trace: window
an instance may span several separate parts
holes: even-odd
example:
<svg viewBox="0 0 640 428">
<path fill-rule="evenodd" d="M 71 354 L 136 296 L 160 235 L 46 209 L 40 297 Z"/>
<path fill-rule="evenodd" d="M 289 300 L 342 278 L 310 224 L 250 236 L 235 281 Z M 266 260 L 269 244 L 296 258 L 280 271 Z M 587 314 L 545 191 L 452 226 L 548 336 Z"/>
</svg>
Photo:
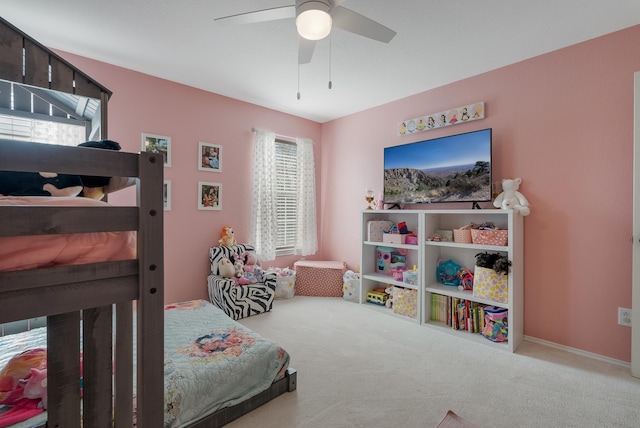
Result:
<svg viewBox="0 0 640 428">
<path fill-rule="evenodd" d="M 38 119 L 0 114 L 0 138 L 16 140 L 75 146 L 85 141 L 85 127 L 52 120 Z"/>
<path fill-rule="evenodd" d="M 46 89 L 38 88 L 0 80 L 0 138 L 14 140 L 75 146 L 87 140 L 100 135 L 100 100 L 88 98 Z"/>
<path fill-rule="evenodd" d="M 297 148 L 296 144 L 276 139 L 275 144 L 276 177 L 277 221 L 276 251 L 278 255 L 292 254 L 296 241 L 298 203 L 297 198 L 297 187 L 298 183 L 297 170 Z"/>
</svg>

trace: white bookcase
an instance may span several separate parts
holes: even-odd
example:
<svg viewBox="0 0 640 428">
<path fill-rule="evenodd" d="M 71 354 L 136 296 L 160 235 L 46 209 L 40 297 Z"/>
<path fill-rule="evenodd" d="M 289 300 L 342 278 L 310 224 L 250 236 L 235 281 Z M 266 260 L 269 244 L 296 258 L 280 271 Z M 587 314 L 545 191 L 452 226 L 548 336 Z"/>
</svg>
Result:
<svg viewBox="0 0 640 428">
<path fill-rule="evenodd" d="M 360 304 L 365 304 L 373 309 L 452 334 L 512 352 L 519 346 L 523 338 L 523 217 L 516 212 L 492 209 L 480 210 L 366 210 L 362 212 L 362 238 Z M 452 259 L 462 266 L 471 269 L 475 266 L 475 254 L 486 251 L 503 253 L 512 262 L 511 271 L 508 276 L 508 302 L 500 303 L 474 297 L 471 291 L 461 291 L 456 287 L 439 284 L 436 277 L 436 268 L 439 260 Z M 433 293 L 463 299 L 484 304 L 508 308 L 508 341 L 493 343 L 481 335 L 459 330 L 454 330 L 444 323 L 431 320 L 431 297 Z M 491 246 L 450 242 L 439 242 L 426 240 L 439 229 L 452 230 L 470 223 L 479 223 L 491 222 L 501 229 L 509 229 L 507 246 Z M 366 302 L 366 294 L 369 290 L 388 285 L 394 285 L 417 290 L 418 302 L 418 316 L 414 319 L 394 314 L 390 309 Z M 393 280 L 390 276 L 377 273 L 376 246 L 407 249 L 407 266 L 417 265 L 418 271 L 418 285 L 414 286 Z M 368 222 L 372 220 L 389 220 L 395 223 L 404 221 L 418 237 L 418 245 L 394 244 L 368 241 Z"/>
</svg>

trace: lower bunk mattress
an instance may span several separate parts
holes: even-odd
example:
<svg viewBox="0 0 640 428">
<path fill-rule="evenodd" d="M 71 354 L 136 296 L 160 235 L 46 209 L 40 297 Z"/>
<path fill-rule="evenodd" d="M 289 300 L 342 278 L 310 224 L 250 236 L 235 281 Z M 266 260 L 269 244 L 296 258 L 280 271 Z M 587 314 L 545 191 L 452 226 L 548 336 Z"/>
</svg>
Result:
<svg viewBox="0 0 640 428">
<path fill-rule="evenodd" d="M 269 388 L 274 381 L 284 378 L 291 357 L 283 348 L 231 319 L 220 309 L 205 300 L 194 300 L 165 306 L 164 373 L 164 415 L 165 427 L 184 427 L 220 409 L 240 403 Z M 46 347 L 46 328 L 38 328 L 30 331 L 0 338 L 0 371 L 11 358 L 26 350 Z M 37 426 L 43 416 L 39 415 L 34 419 L 23 422 L 15 426 L 24 427 Z M 12 407 L 4 406 L 4 412 Z"/>
</svg>

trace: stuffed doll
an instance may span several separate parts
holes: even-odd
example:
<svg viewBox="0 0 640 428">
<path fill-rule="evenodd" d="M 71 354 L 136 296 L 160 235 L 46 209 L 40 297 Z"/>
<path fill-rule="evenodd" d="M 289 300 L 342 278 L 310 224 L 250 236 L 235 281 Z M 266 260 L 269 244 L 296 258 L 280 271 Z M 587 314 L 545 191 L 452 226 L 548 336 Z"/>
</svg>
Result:
<svg viewBox="0 0 640 428">
<path fill-rule="evenodd" d="M 230 259 L 225 257 L 221 259 L 220 260 L 218 264 L 218 269 L 219 275 L 225 278 L 233 278 L 235 275 L 235 270 L 234 266 L 230 260 Z"/>
<path fill-rule="evenodd" d="M 107 192 L 105 189 L 110 183 L 112 177 L 90 176 L 80 176 L 83 187 L 79 195 L 80 196 L 86 197 L 97 200 L 101 200 Z M 110 140 L 101 140 L 99 141 L 89 141 L 79 144 L 78 147 L 85 147 L 90 148 L 112 150 L 118 151 L 122 148 L 117 142 Z"/>
<path fill-rule="evenodd" d="M 518 190 L 522 180 L 521 178 L 516 178 L 514 179 L 506 179 L 502 180 L 502 184 L 503 192 L 497 196 L 493 203 L 495 207 L 507 210 L 512 209 L 519 212 L 521 215 L 526 216 L 530 214 L 529 203 L 528 201 Z"/>
<path fill-rule="evenodd" d="M 235 277 L 239 278 L 243 276 L 244 271 L 243 266 L 244 268 L 244 263 L 242 259 L 238 258 L 235 258 L 233 263 L 234 265 L 235 273 Z"/>
<path fill-rule="evenodd" d="M 224 226 L 221 233 L 222 237 L 218 241 L 220 245 L 225 246 L 235 246 L 237 243 L 234 235 L 234 231 L 232 227 L 230 226 Z"/>
<path fill-rule="evenodd" d="M 61 196 L 73 197 L 79 195 L 83 188 L 81 180 L 79 176 L 44 172 L 29 172 L 7 171 L 0 171 L 0 195 L 7 196 L 50 196 L 63 197 Z"/>
<path fill-rule="evenodd" d="M 135 179 L 117 177 L 112 183 L 112 177 L 103 177 L 61 174 L 46 172 L 34 172 L 0 171 L 0 195 L 9 196 L 41 196 L 68 197 L 83 196 L 98 200 L 104 197 L 105 193 L 134 184 Z M 83 147 L 114 150 L 120 150 L 120 146 L 117 142 L 110 140 L 103 140 L 99 141 L 89 141 L 79 144 L 79 147 Z"/>
<path fill-rule="evenodd" d="M 19 400 L 24 398 L 24 384 L 22 380 L 28 378 L 31 373 L 31 369 L 37 369 L 42 370 L 46 368 L 47 364 L 47 356 L 46 349 L 40 348 L 25 351 L 11 358 L 0 372 L 0 404 L 5 404 L 9 405 L 14 404 Z"/>
<path fill-rule="evenodd" d="M 41 370 L 32 367 L 31 373 L 24 386 L 24 397 L 31 399 L 41 399 L 42 408 L 47 410 L 47 369 Z"/>
<path fill-rule="evenodd" d="M 392 308 L 394 295 L 397 289 L 395 286 L 389 286 L 383 291 L 389 296 L 384 305 L 388 308 Z"/>
<path fill-rule="evenodd" d="M 261 268 L 261 263 L 259 259 L 257 257 L 255 253 L 247 251 L 245 251 L 243 255 L 244 257 L 244 271 L 247 272 L 255 272 L 257 268 Z"/>
</svg>

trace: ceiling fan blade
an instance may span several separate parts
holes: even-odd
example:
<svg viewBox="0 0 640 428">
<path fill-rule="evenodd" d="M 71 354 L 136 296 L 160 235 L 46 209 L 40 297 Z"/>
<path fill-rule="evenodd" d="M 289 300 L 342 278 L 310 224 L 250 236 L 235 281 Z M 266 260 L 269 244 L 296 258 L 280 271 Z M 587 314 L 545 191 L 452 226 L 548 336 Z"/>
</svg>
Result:
<svg viewBox="0 0 640 428">
<path fill-rule="evenodd" d="M 298 64 L 306 64 L 310 62 L 312 58 L 316 44 L 316 40 L 309 40 L 302 37 L 298 35 Z"/>
<path fill-rule="evenodd" d="M 396 34 L 396 32 L 381 24 L 342 6 L 336 6 L 331 9 L 331 14 L 333 21 L 333 26 L 337 27 L 342 29 L 371 39 L 386 43 L 390 42 Z"/>
<path fill-rule="evenodd" d="M 218 23 L 223 24 L 235 25 L 238 24 L 246 24 L 291 18 L 295 18 L 296 14 L 295 10 L 295 6 L 285 6 L 250 12 L 227 16 L 213 19 Z"/>
</svg>

